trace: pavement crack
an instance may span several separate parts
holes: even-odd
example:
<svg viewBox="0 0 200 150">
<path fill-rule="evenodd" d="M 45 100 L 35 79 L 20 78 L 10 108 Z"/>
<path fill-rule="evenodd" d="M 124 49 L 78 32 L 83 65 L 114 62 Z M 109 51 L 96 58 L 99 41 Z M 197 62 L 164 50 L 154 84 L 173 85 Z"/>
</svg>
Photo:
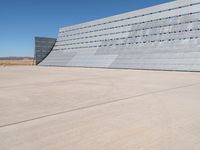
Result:
<svg viewBox="0 0 200 150">
<path fill-rule="evenodd" d="M 0 125 L 0 129 L 1 128 L 7 127 L 20 124 L 30 122 L 32 121 L 41 119 L 54 116 L 60 115 L 73 112 L 76 111 L 83 110 L 95 107 L 101 106 L 103 105 L 115 103 L 131 99 L 132 98 L 136 98 L 145 96 L 159 93 L 162 93 L 175 90 L 177 89 L 181 89 L 194 86 L 200 85 L 200 83 L 192 83 L 194 84 L 183 85 L 185 86 L 180 86 L 172 88 L 165 89 L 161 90 L 154 91 L 145 93 L 132 96 L 119 99 L 117 99 L 101 103 L 91 105 L 87 106 L 85 106 L 69 110 L 59 112 L 45 115 L 38 117 L 33 118 L 21 121 L 16 122 L 3 125 Z"/>
</svg>

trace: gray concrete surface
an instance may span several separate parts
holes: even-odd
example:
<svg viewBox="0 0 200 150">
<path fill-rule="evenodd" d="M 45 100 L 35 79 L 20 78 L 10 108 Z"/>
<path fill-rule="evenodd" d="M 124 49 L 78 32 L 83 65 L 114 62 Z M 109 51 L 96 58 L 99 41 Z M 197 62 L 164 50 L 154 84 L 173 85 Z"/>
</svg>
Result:
<svg viewBox="0 0 200 150">
<path fill-rule="evenodd" d="M 35 37 L 35 55 L 36 65 L 38 65 L 51 51 L 56 42 L 56 38 L 42 37 Z"/>
<path fill-rule="evenodd" d="M 69 66 L 78 67 L 76 66 L 90 67 L 119 68 L 124 68 L 158 70 L 168 70 L 191 71 L 200 71 L 200 0 L 184 0 L 180 1 L 174 1 L 134 11 L 114 16 L 83 23 L 62 28 L 60 28 L 56 43 L 51 52 L 39 65 L 46 66 Z"/>
<path fill-rule="evenodd" d="M 29 67 L 0 67 L 0 150 L 102 150 L 200 150 L 200 73 L 178 72 L 164 72 L 125 70 L 99 69 L 79 68 Z"/>
</svg>

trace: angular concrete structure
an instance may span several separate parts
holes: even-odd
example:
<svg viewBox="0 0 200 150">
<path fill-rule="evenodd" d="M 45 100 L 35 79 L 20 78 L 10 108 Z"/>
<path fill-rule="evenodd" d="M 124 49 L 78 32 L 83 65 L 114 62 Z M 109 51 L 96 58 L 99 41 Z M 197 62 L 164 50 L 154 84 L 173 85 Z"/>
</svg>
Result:
<svg viewBox="0 0 200 150">
<path fill-rule="evenodd" d="M 35 37 L 35 55 L 36 65 L 40 63 L 42 60 L 46 58 L 49 53 L 50 53 L 54 46 L 56 42 L 56 39 L 55 38 L 39 37 Z"/>
<path fill-rule="evenodd" d="M 66 66 L 89 67 L 118 68 L 144 69 L 157 70 L 167 70 L 190 71 L 200 71 L 200 0 L 182 0 L 180 1 L 175 1 L 135 11 L 102 19 L 80 24 L 62 28 L 59 30 L 59 34 L 55 45 L 53 49 L 50 53 L 39 65 L 48 66 Z"/>
</svg>

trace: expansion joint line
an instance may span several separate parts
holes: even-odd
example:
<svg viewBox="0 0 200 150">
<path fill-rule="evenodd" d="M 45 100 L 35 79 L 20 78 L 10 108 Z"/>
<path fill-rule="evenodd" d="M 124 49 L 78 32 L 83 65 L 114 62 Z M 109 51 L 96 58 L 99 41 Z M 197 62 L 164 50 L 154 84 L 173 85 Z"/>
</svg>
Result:
<svg viewBox="0 0 200 150">
<path fill-rule="evenodd" d="M 124 98 L 112 100 L 110 101 L 97 104 L 81 107 L 70 110 L 63 111 L 51 114 L 45 115 L 38 117 L 33 118 L 21 121 L 8 124 L 2 125 L 0 127 L 1 128 L 7 127 L 20 124 L 30 122 L 32 121 L 41 119 L 54 116 L 61 115 L 67 113 L 73 112 L 76 111 L 83 110 L 91 108 L 100 106 L 108 104 L 115 103 L 131 99 L 132 98 L 136 98 L 145 96 L 155 94 L 162 93 L 175 90 L 177 89 L 181 89 L 194 86 L 200 85 L 200 83 L 195 83 L 193 84 L 186 85 L 184 86 L 180 86 L 172 88 L 165 89 L 161 90 L 155 91 L 150 92 L 136 95 Z"/>
</svg>

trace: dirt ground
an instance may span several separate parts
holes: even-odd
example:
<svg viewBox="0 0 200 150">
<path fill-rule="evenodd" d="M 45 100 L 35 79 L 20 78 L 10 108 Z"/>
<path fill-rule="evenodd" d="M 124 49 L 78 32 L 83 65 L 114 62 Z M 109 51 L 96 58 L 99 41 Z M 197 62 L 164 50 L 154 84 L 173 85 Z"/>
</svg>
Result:
<svg viewBox="0 0 200 150">
<path fill-rule="evenodd" d="M 33 60 L 29 59 L 25 59 L 23 60 L 0 60 L 0 66 L 6 66 L 21 65 L 34 65 L 35 63 Z"/>
</svg>

